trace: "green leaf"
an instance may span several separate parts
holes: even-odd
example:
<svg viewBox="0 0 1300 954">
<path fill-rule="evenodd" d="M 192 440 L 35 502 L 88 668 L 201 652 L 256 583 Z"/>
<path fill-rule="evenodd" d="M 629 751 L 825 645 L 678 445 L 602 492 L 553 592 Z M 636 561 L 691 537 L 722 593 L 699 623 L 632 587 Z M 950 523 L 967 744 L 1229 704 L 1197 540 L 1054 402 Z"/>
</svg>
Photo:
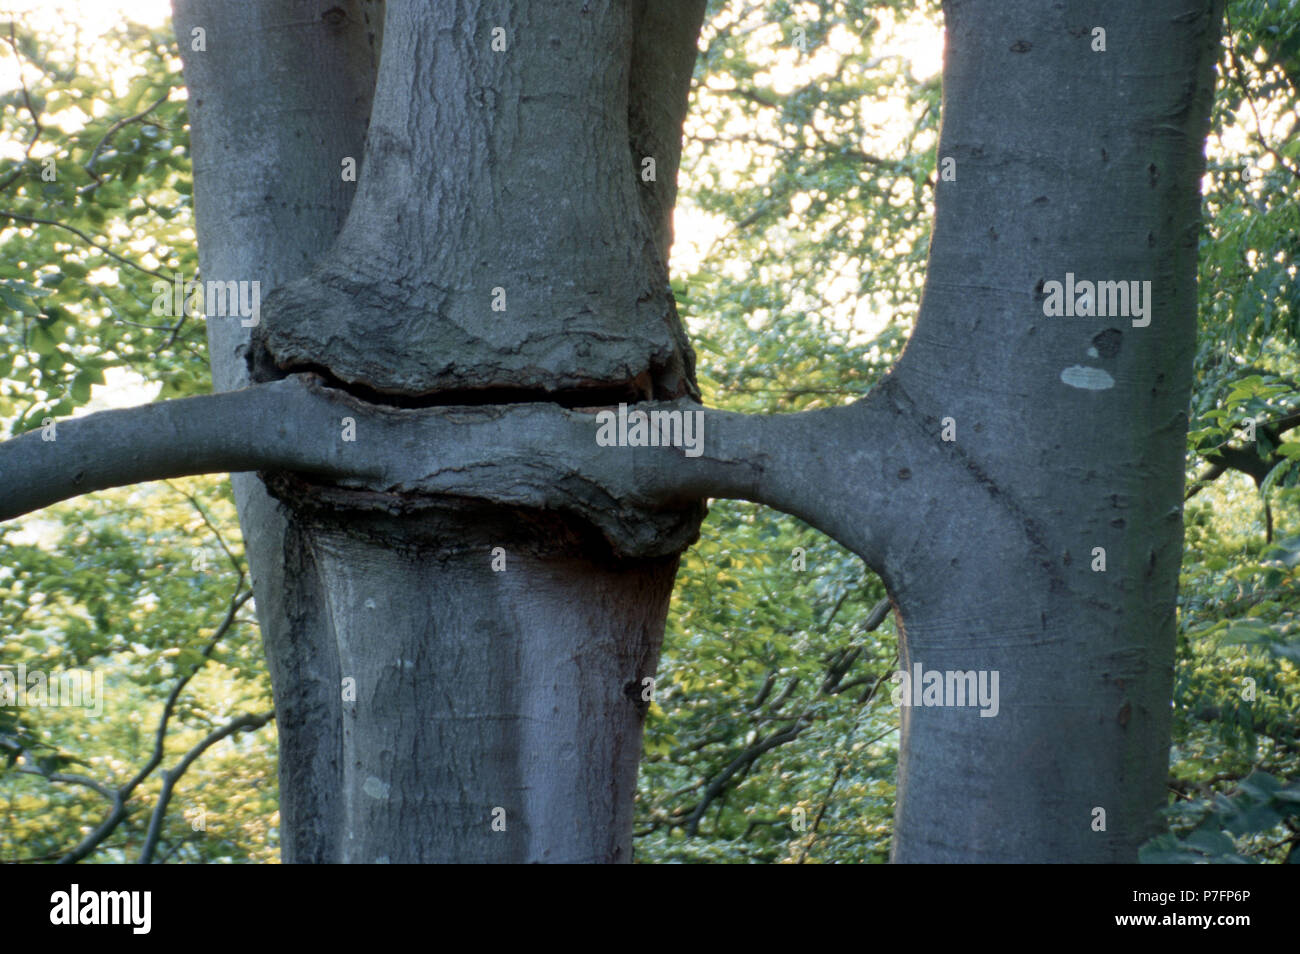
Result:
<svg viewBox="0 0 1300 954">
<path fill-rule="evenodd" d="M 94 375 L 83 370 L 74 377 L 70 389 L 71 398 L 78 404 L 84 404 L 89 401 L 91 394 L 91 388 Z"/>
<path fill-rule="evenodd" d="M 29 347 L 38 354 L 47 357 L 55 354 L 58 350 L 59 340 L 48 329 L 44 324 L 38 324 L 29 335 Z"/>
<path fill-rule="evenodd" d="M 1268 642 L 1275 638 L 1277 634 L 1272 627 L 1262 624 L 1233 622 L 1220 637 L 1221 643 L 1228 645 L 1250 645 Z"/>
<path fill-rule="evenodd" d="M 6 284 L 0 284 L 0 300 L 10 308 L 22 314 L 32 318 L 40 317 L 40 311 L 29 298 L 18 294 Z"/>
<path fill-rule="evenodd" d="M 1221 831 L 1214 828 L 1204 827 L 1193 832 L 1183 841 L 1187 846 L 1212 856 L 1229 855 L 1235 854 L 1235 845 L 1231 838 Z"/>
</svg>

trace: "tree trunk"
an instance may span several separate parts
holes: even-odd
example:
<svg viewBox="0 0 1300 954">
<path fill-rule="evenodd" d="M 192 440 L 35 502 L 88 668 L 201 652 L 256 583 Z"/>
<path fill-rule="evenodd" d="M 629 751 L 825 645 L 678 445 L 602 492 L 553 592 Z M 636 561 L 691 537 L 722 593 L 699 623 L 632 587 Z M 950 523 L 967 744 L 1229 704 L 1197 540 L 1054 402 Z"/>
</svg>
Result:
<svg viewBox="0 0 1300 954">
<path fill-rule="evenodd" d="M 343 842 L 338 860 L 346 862 L 496 861 L 617 862 L 631 859 L 632 809 L 649 678 L 653 680 L 677 561 L 675 556 L 622 568 L 587 550 L 565 519 L 543 519 L 486 508 L 473 516 L 458 508 L 435 520 L 424 514 L 414 533 L 408 517 L 376 516 L 338 528 L 333 518 L 311 532 L 344 677 L 355 680 L 355 702 L 344 696 L 342 787 Z M 505 570 L 492 569 L 491 549 L 505 540 Z"/>
<path fill-rule="evenodd" d="M 236 5 L 214 0 L 173 0 L 174 20 L 188 88 L 200 269 L 205 280 L 256 281 L 267 290 L 302 274 L 329 246 L 346 216 L 356 187 L 339 175 L 339 156 L 361 154 L 380 53 L 384 11 L 382 0 L 256 0 Z M 282 856 L 285 862 L 328 862 L 337 858 L 341 722 L 338 659 L 312 557 L 299 527 L 281 511 L 252 473 L 234 473 L 232 481 L 274 693 L 278 737 Z M 231 317 L 206 322 L 214 390 L 234 390 L 249 384 L 248 329 Z"/>
<path fill-rule="evenodd" d="M 1220 6 L 1208 0 L 1161 0 L 1103 4 L 1091 15 L 1036 0 L 953 0 L 945 5 L 947 37 L 940 160 L 955 158 L 956 180 L 939 182 L 927 280 L 919 322 L 893 377 L 895 391 L 924 447 L 900 459 L 899 506 L 914 519 L 914 537 L 892 540 L 882 569 L 900 613 L 905 669 L 1000 671 L 1000 710 L 988 719 L 970 708 L 912 707 L 904 710 L 894 854 L 896 861 L 1133 861 L 1166 798 L 1186 421 L 1196 332 L 1199 189 L 1220 23 Z M 1045 282 L 1065 281 L 1068 271 L 1084 281 L 1151 281 L 1151 319 L 1045 316 Z M 955 441 L 942 440 L 945 417 L 955 425 Z M 1105 28 L 1105 50 L 1098 52 L 1095 27 Z"/>
<path fill-rule="evenodd" d="M 379 402 L 475 389 L 474 400 L 558 400 L 578 388 L 585 402 L 695 393 L 691 355 L 667 289 L 666 260 L 681 127 L 703 3 L 565 6 L 544 12 L 465 2 L 448 11 L 392 0 L 376 90 L 381 4 L 230 4 L 177 0 L 176 19 L 190 91 L 203 278 L 259 281 L 271 288 L 315 270 L 268 301 L 250 362 L 248 332 L 233 321 L 209 323 L 216 384 L 223 389 L 248 384 L 250 363 L 270 377 L 306 367 Z M 281 475 L 269 479 L 288 505 L 275 505 L 250 475 L 235 475 L 236 489 L 275 689 L 281 741 L 282 824 L 285 861 L 628 860 L 640 735 L 678 557 L 703 516 L 697 503 L 645 517 L 654 553 L 618 553 L 582 519 L 478 503 L 354 495 Z M 658 147 L 656 182 L 642 187 L 631 159 L 634 148 Z M 354 159 L 361 185 L 354 203 L 342 170 Z M 195 26 L 208 30 L 207 50 L 188 50 Z M 497 286 L 507 295 L 503 314 L 490 310 Z M 504 30 L 504 49 L 493 49 L 495 26 Z"/>
</svg>

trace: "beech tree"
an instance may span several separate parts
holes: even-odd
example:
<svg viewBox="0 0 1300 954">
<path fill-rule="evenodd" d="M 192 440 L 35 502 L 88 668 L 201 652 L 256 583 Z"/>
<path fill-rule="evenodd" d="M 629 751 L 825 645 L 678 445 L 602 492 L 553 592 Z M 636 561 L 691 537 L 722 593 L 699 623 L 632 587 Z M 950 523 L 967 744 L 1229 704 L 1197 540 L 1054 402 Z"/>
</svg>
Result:
<svg viewBox="0 0 1300 954">
<path fill-rule="evenodd" d="M 628 861 L 639 743 L 679 555 L 695 538 L 709 498 L 749 499 L 795 515 L 847 546 L 885 581 L 900 629 L 903 706 L 894 859 L 907 862 L 1130 861 L 1157 828 L 1167 772 L 1187 413 L 1195 337 L 1199 187 L 1222 13 L 1218 0 L 1105 1 L 1067 9 L 1030 0 L 948 0 L 935 222 L 919 316 L 903 357 L 867 397 L 848 406 L 770 417 L 701 408 L 692 352 L 667 281 L 678 159 L 704 0 L 425 3 L 417 0 L 175 0 L 189 100 L 201 274 L 233 314 L 207 320 L 215 394 L 61 421 L 0 444 L 0 519 L 100 488 L 183 475 L 231 471 L 275 694 L 286 862 Z M 240 290 L 273 289 L 257 307 L 238 308 Z"/>
</svg>

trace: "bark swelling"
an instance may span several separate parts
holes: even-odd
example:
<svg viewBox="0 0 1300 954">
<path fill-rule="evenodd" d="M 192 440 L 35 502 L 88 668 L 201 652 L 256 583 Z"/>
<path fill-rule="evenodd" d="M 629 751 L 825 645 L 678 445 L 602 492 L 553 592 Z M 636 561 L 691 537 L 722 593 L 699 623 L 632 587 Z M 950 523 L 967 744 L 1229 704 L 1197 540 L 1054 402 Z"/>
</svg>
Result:
<svg viewBox="0 0 1300 954">
<path fill-rule="evenodd" d="M 274 295 L 257 338 L 280 367 L 325 366 L 342 381 L 392 395 L 494 389 L 549 391 L 617 387 L 632 397 L 694 395 L 690 351 L 668 290 L 664 230 L 673 195 L 643 203 L 639 195 L 675 179 L 680 130 L 702 4 L 669 3 L 677 35 L 635 31 L 629 3 L 497 3 L 466 0 L 434 9 L 418 0 L 390 0 L 387 35 L 358 195 L 339 240 L 312 275 Z M 631 128 L 648 147 L 668 145 L 656 161 L 655 182 L 642 183 Z M 667 110 L 666 118 L 629 115 L 629 75 L 637 45 L 636 106 Z"/>
</svg>

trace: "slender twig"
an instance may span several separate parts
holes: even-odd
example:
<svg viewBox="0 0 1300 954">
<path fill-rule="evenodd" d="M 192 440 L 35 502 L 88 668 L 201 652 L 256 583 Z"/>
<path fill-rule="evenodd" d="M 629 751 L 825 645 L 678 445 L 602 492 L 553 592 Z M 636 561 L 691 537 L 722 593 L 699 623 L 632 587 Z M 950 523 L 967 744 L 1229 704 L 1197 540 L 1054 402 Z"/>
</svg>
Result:
<svg viewBox="0 0 1300 954">
<path fill-rule="evenodd" d="M 206 511 L 195 497 L 168 480 L 162 481 L 171 489 L 185 498 L 198 513 L 203 522 L 214 535 L 220 547 L 226 555 L 235 571 L 239 574 L 241 587 L 244 577 L 243 566 L 233 553 L 220 530 L 216 527 Z"/>
<path fill-rule="evenodd" d="M 166 92 L 154 103 L 139 113 L 119 120 L 112 124 L 104 134 L 93 149 L 89 158 L 83 167 L 88 174 L 95 180 L 94 184 L 86 186 L 82 191 L 91 191 L 104 181 L 92 168 L 104 147 L 115 133 L 128 124 L 142 120 L 158 107 L 168 100 L 172 91 L 169 87 Z"/>
<path fill-rule="evenodd" d="M 828 807 L 836 787 L 846 767 L 847 762 L 841 762 L 837 767 L 833 777 L 820 806 L 801 852 L 795 863 L 800 864 L 804 863 L 816 838 L 817 831 Z"/>
<path fill-rule="evenodd" d="M 233 719 L 211 733 L 189 750 L 175 768 L 164 771 L 162 788 L 153 812 L 145 842 L 139 858 L 139 864 L 150 864 L 161 833 L 162 823 L 176 783 L 203 752 L 220 741 L 238 732 L 258 729 L 274 718 L 274 709 L 260 714 L 244 714 Z"/>
<path fill-rule="evenodd" d="M 846 760 L 837 765 L 836 771 L 812 825 L 809 830 L 807 840 L 795 864 L 803 864 L 808 856 L 819 832 L 819 827 L 830 803 L 834 791 L 848 765 Z M 895 727 L 891 726 L 888 729 L 863 744 L 868 746 L 880 740 L 893 731 Z M 851 740 L 853 732 L 857 730 L 856 722 L 845 739 L 846 744 Z"/>
<path fill-rule="evenodd" d="M 14 23 L 10 21 L 9 26 L 9 34 L 7 40 L 18 62 L 18 74 L 25 105 L 33 120 L 34 126 L 32 137 L 26 147 L 23 160 L 11 175 L 0 183 L 0 191 L 7 189 L 22 173 L 31 157 L 31 153 L 43 130 L 38 114 L 34 107 L 23 73 L 22 57 L 17 45 Z"/>
<path fill-rule="evenodd" d="M 122 264 L 148 275 L 170 282 L 168 276 L 139 264 L 113 251 L 79 229 L 56 220 L 24 215 L 13 211 L 0 209 L 0 218 L 9 218 L 15 220 L 37 225 L 45 225 L 63 229 L 75 235 L 91 246 Z"/>
<path fill-rule="evenodd" d="M 1225 9 L 1226 35 L 1226 42 L 1234 75 L 1253 116 L 1256 128 L 1254 137 L 1259 145 L 1275 158 L 1281 167 L 1295 178 L 1300 180 L 1300 170 L 1292 166 L 1282 154 L 1267 141 L 1264 135 L 1262 122 L 1255 104 L 1254 96 L 1245 79 L 1244 66 L 1237 48 L 1230 16 Z"/>
<path fill-rule="evenodd" d="M 685 823 L 687 834 L 691 836 L 697 835 L 699 824 L 711 803 L 723 793 L 729 780 L 737 773 L 751 765 L 760 756 L 767 751 L 794 740 L 807 728 L 808 723 L 797 721 L 787 729 L 776 733 L 754 743 L 734 758 L 709 784 L 696 807 Z"/>
<path fill-rule="evenodd" d="M 210 657 L 216 646 L 234 624 L 239 609 L 253 597 L 252 591 L 239 592 L 237 587 L 225 617 L 202 652 L 202 660 L 177 682 L 166 700 L 156 733 L 153 751 L 149 759 L 134 777 L 113 794 L 113 807 L 108 817 L 79 843 L 59 860 L 59 864 L 71 864 L 85 858 L 109 836 L 128 815 L 127 801 L 139 785 L 148 778 L 162 761 L 167 728 L 177 701 L 184 688 Z"/>
<path fill-rule="evenodd" d="M 46 772 L 33 765 L 25 765 L 16 767 L 15 771 L 22 773 L 40 776 L 52 782 L 80 785 L 91 789 L 110 801 L 114 799 L 115 795 L 114 791 L 104 784 L 86 776 L 55 772 Z M 24 749 L 24 756 L 28 755 Z"/>
<path fill-rule="evenodd" d="M 1237 447 L 1226 441 L 1211 449 L 1200 452 L 1200 456 L 1211 465 L 1195 477 L 1191 487 L 1185 493 L 1185 501 L 1195 495 L 1212 481 L 1216 480 L 1229 470 L 1233 470 L 1248 474 L 1259 486 L 1282 458 L 1276 452 L 1268 458 L 1258 456 L 1258 441 L 1252 441 Z M 1290 410 L 1285 416 L 1256 424 L 1256 430 L 1262 430 L 1276 444 L 1281 443 L 1281 436 L 1300 425 L 1300 412 Z"/>
</svg>

